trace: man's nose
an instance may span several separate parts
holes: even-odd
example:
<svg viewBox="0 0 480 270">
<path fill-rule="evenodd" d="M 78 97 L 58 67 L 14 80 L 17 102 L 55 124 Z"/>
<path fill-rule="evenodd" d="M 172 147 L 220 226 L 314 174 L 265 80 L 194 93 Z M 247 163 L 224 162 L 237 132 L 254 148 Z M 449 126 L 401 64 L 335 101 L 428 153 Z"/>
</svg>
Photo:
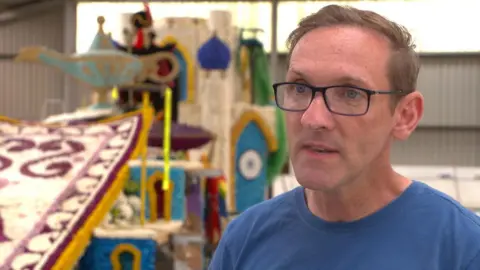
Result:
<svg viewBox="0 0 480 270">
<path fill-rule="evenodd" d="M 303 114 L 301 120 L 301 124 L 306 127 L 316 130 L 321 129 L 332 129 L 334 125 L 334 120 L 333 122 L 332 114 L 329 110 L 322 95 L 317 94 L 307 109 Z"/>
</svg>

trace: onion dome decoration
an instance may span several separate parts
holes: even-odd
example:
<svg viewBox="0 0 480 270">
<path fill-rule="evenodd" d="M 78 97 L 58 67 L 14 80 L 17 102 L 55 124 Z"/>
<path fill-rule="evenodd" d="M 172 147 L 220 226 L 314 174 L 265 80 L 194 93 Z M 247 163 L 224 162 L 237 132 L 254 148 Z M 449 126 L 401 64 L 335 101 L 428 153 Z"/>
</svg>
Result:
<svg viewBox="0 0 480 270">
<path fill-rule="evenodd" d="M 214 70 L 219 70 L 223 71 L 227 69 L 231 61 L 231 53 L 229 47 L 214 33 L 212 37 L 203 44 L 199 49 L 197 53 L 197 58 L 201 67 L 207 71 Z"/>
<path fill-rule="evenodd" d="M 104 22 L 105 24 L 105 19 L 103 16 L 99 16 L 97 19 L 98 26 L 98 30 L 92 42 L 88 51 L 90 52 L 94 51 L 105 50 L 110 50 L 115 51 L 115 48 L 111 38 L 111 34 L 106 34 L 103 28 Z"/>
</svg>

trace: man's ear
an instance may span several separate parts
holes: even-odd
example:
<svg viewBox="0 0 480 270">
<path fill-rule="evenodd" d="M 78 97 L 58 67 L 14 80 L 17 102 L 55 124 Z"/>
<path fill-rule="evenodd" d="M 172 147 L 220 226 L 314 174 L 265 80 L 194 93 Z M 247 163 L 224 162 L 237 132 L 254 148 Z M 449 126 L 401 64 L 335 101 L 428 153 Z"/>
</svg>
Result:
<svg viewBox="0 0 480 270">
<path fill-rule="evenodd" d="M 418 91 L 414 91 L 406 96 L 400 100 L 396 107 L 395 112 L 395 121 L 392 133 L 393 137 L 398 140 L 406 140 L 415 129 L 417 126 L 423 115 L 424 109 L 424 99 L 422 94 Z"/>
</svg>

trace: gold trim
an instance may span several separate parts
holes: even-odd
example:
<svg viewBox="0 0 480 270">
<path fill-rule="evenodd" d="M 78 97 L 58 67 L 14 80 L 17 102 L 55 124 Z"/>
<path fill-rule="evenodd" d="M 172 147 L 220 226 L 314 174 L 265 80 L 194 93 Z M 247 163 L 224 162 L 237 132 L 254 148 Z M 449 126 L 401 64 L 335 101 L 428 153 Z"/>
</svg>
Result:
<svg viewBox="0 0 480 270">
<path fill-rule="evenodd" d="M 241 46 L 240 51 L 240 75 L 242 87 L 243 101 L 248 103 L 252 103 L 252 92 L 251 85 L 252 85 L 250 73 L 250 53 L 247 48 L 246 46 Z"/>
<path fill-rule="evenodd" d="M 149 198 L 150 210 L 150 221 L 153 222 L 157 221 L 159 219 L 157 213 L 157 194 L 155 188 L 155 184 L 160 181 L 163 181 L 163 172 L 161 172 L 157 170 L 153 174 L 149 176 L 147 183 L 147 190 Z M 172 198 L 173 190 L 175 187 L 174 181 L 170 181 L 170 186 L 169 190 L 164 193 L 164 199 L 167 195 L 171 201 Z M 167 209 L 164 209 L 165 214 Z M 171 208 L 170 211 L 171 213 Z"/>
<path fill-rule="evenodd" d="M 123 269 L 120 261 L 120 255 L 125 252 L 130 252 L 133 256 L 133 270 L 140 270 L 141 268 L 141 255 L 142 257 L 141 251 L 131 244 L 127 244 L 123 243 L 122 244 L 118 244 L 113 251 L 110 256 L 110 260 L 112 265 L 113 270 L 121 270 Z"/>
<path fill-rule="evenodd" d="M 265 137 L 267 143 L 267 147 L 269 152 L 273 152 L 277 151 L 278 147 L 278 142 L 276 137 L 267 123 L 261 115 L 257 112 L 253 110 L 248 110 L 243 113 L 239 118 L 234 125 L 231 130 L 231 143 L 230 147 L 231 151 L 231 164 L 229 184 L 228 192 L 229 194 L 229 204 L 230 212 L 236 212 L 235 187 L 235 170 L 236 172 L 235 159 L 237 142 L 243 131 L 247 125 L 251 122 L 253 122 L 257 124 L 260 130 Z"/>
<path fill-rule="evenodd" d="M 16 119 L 11 118 L 3 116 L 0 116 L 0 121 L 9 122 L 7 123 L 16 124 L 23 124 L 29 126 L 38 126 L 43 127 L 58 128 L 68 126 L 90 126 L 98 124 L 108 124 L 108 123 L 116 121 L 121 120 L 138 115 L 139 114 L 143 114 L 145 110 L 141 109 L 140 109 L 135 111 L 126 113 L 125 114 L 117 115 L 101 120 L 85 124 L 81 124 L 67 125 L 63 123 L 54 123 L 32 122 L 27 122 L 22 120 Z M 153 119 L 149 118 L 151 119 L 146 119 L 151 121 Z M 153 115 L 153 110 L 152 113 Z"/>
<path fill-rule="evenodd" d="M 143 226 L 145 223 L 145 209 L 146 195 L 147 167 L 148 142 L 148 137 L 143 137 L 140 144 L 144 145 L 141 152 L 141 169 L 140 188 L 141 206 L 140 213 L 141 211 L 140 218 L 140 224 Z M 149 92 L 142 92 L 142 104 L 143 118 L 147 118 L 151 112 L 149 109 L 153 109 L 150 106 L 150 96 Z M 148 127 L 149 131 L 150 129 L 151 121 Z"/>
<path fill-rule="evenodd" d="M 165 36 L 159 44 L 160 46 L 164 46 L 169 43 L 174 43 L 176 48 L 182 55 L 186 63 L 187 75 L 187 98 L 186 103 L 194 103 L 195 99 L 195 62 L 189 52 L 187 48 L 180 43 L 175 37 L 171 36 Z"/>
<path fill-rule="evenodd" d="M 125 183 L 129 176 L 129 169 L 127 164 L 124 165 L 117 175 L 117 177 L 110 187 L 106 192 L 100 202 L 76 234 L 72 236 L 72 240 L 68 244 L 59 257 L 52 269 L 53 270 L 73 269 L 78 260 L 83 254 L 84 251 L 90 243 L 90 239 L 93 231 L 102 221 L 104 217 L 109 211 L 122 191 Z M 137 142 L 134 142 L 135 146 L 135 150 L 130 157 L 132 159 L 138 157 L 145 145 L 141 144 L 149 134 L 149 125 L 144 124 Z M 144 123 L 148 123 L 152 120 L 149 114 L 144 113 L 144 110 L 140 110 L 135 112 L 113 117 L 105 120 L 99 121 L 99 123 L 106 123 L 119 120 L 139 114 L 142 114 Z M 9 119 L 1 116 L 0 119 Z M 61 126 L 59 125 L 48 125 L 51 126 Z M 10 119 L 14 122 L 15 120 Z"/>
<path fill-rule="evenodd" d="M 169 221 L 171 220 L 172 207 L 173 203 L 172 204 L 174 190 L 175 186 L 175 182 L 170 179 L 169 184 L 169 188 L 165 191 L 164 192 L 164 204 L 163 202 L 164 210 L 164 220 Z M 170 203 L 167 203 L 167 201 L 170 201 Z"/>
<path fill-rule="evenodd" d="M 157 209 L 157 194 L 155 188 L 155 184 L 159 181 L 163 181 L 163 175 L 160 171 L 156 171 L 150 175 L 148 179 L 147 189 L 149 197 L 150 211 L 150 222 L 154 222 L 158 220 Z"/>
</svg>

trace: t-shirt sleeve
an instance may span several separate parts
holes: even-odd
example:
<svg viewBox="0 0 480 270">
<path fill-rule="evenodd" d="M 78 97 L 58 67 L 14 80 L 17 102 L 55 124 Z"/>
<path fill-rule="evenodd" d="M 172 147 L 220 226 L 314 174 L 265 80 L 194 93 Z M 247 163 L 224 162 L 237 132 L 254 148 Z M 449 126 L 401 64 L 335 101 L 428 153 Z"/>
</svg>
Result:
<svg viewBox="0 0 480 270">
<path fill-rule="evenodd" d="M 209 266 L 208 270 L 231 270 L 235 269 L 236 260 L 235 262 L 236 254 L 234 254 L 235 248 L 234 244 L 239 244 L 239 241 L 235 240 L 238 232 L 235 228 L 238 220 L 232 220 L 227 226 L 216 248 Z"/>
<path fill-rule="evenodd" d="M 245 245 L 248 238 L 248 231 L 252 226 L 253 222 L 251 218 L 251 214 L 249 215 L 247 210 L 240 215 L 229 222 L 223 233 L 219 243 L 216 248 L 212 258 L 210 262 L 208 270 L 233 270 L 239 268 L 240 259 L 239 257 Z"/>
<path fill-rule="evenodd" d="M 234 263 L 229 249 L 227 243 L 227 237 L 222 237 L 222 238 L 219 243 L 219 244 L 215 250 L 213 257 L 209 265 L 209 266 L 208 270 L 233 270 L 234 268 Z"/>
<path fill-rule="evenodd" d="M 480 250 L 468 265 L 466 269 L 467 270 L 479 270 L 480 268 Z"/>
</svg>

